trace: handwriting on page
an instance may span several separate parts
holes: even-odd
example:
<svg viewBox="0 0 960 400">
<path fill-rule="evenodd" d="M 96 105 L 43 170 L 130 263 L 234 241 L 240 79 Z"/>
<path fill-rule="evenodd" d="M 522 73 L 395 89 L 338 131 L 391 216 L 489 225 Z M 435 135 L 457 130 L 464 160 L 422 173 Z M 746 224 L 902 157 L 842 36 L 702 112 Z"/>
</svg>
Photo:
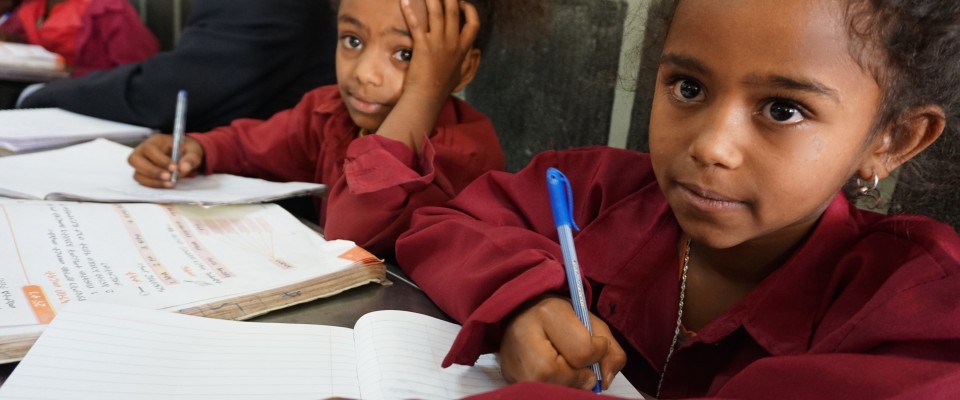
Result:
<svg viewBox="0 0 960 400">
<path fill-rule="evenodd" d="M 252 205 L 243 212 L 234 212 L 228 207 L 198 211 L 198 207 L 139 204 L 100 204 L 57 202 L 0 203 L 0 228 L 0 250 L 0 278 L 11 288 L 24 294 L 8 296 L 0 306 L 0 326 L 46 323 L 60 306 L 76 301 L 120 299 L 127 304 L 161 308 L 192 303 L 183 299 L 212 300 L 248 290 L 253 281 L 260 281 L 284 271 L 294 276 L 299 273 L 297 266 L 314 265 L 323 249 L 310 240 L 321 240 L 274 228 L 266 219 L 254 215 L 261 207 Z M 342 245 L 331 245 L 330 253 L 339 254 L 347 249 Z M 293 246 L 311 251 L 290 253 Z M 35 307 L 41 299 L 51 307 Z M 346 267 L 350 261 L 344 260 L 336 268 Z"/>
</svg>

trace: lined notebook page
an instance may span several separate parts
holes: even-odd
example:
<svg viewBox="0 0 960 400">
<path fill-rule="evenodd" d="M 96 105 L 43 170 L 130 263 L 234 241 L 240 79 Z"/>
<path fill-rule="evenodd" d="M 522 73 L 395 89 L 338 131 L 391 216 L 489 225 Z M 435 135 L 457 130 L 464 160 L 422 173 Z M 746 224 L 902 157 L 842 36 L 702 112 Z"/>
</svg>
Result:
<svg viewBox="0 0 960 400">
<path fill-rule="evenodd" d="M 484 355 L 474 367 L 454 366 L 444 369 L 439 365 L 460 327 L 425 315 L 399 311 L 378 311 L 363 316 L 354 329 L 315 325 L 257 323 L 212 319 L 123 306 L 81 302 L 64 308 L 0 389 L 0 399 L 58 399 L 150 400 L 157 399 L 317 399 L 334 397 L 376 399 L 451 399 L 488 391 L 505 385 L 494 355 Z M 633 398 L 642 396 L 619 375 L 605 394 Z"/>
<path fill-rule="evenodd" d="M 336 396 L 359 399 L 352 329 L 314 325 L 254 323 L 220 320 L 81 301 L 63 310 L 0 389 L 0 398 L 7 399 L 222 399 L 315 399 Z"/>
<path fill-rule="evenodd" d="M 459 325 L 413 313 L 401 311 L 382 311 L 365 315 L 356 323 L 354 333 L 357 344 L 357 357 L 360 368 L 359 376 L 364 398 L 395 398 L 450 399 L 485 392 L 505 385 L 495 358 L 491 355 L 486 355 L 473 367 L 454 365 L 445 369 L 439 366 L 459 330 Z"/>
<path fill-rule="evenodd" d="M 381 311 L 363 315 L 354 327 L 360 382 L 364 399 L 391 398 L 454 399 L 488 391 L 507 385 L 501 375 L 496 357 L 491 354 L 483 355 L 473 367 L 454 365 L 444 369 L 440 365 L 460 329 L 459 325 L 414 313 L 402 311 Z M 622 375 L 618 375 L 609 389 L 603 394 L 631 398 L 642 398 L 641 394 L 630 385 Z"/>
</svg>

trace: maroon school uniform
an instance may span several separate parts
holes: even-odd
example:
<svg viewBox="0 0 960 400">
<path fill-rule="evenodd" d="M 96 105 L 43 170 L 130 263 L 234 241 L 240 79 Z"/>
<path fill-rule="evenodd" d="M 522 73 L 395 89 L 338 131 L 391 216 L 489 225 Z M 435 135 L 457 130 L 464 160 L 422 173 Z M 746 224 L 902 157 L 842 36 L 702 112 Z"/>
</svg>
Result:
<svg viewBox="0 0 960 400">
<path fill-rule="evenodd" d="M 858 210 L 839 194 L 795 254 L 743 299 L 682 343 L 671 359 L 661 397 L 804 398 L 874 398 L 923 396 L 960 397 L 960 240 L 951 227 L 923 217 L 882 215 Z M 545 184 L 546 168 L 557 167 L 568 176 L 573 189 L 575 222 L 583 229 L 574 236 L 592 312 L 607 322 L 629 355 L 624 374 L 640 391 L 655 394 L 677 319 L 679 227 L 657 184 L 647 154 L 600 147 L 545 153 L 519 174 L 494 173 L 483 176 L 445 207 L 427 207 L 417 212 L 408 231 L 397 242 L 398 263 L 444 311 L 464 324 L 444 363 L 470 364 L 482 353 L 498 351 L 504 319 L 525 302 L 547 292 L 567 293 L 561 254 Z M 542 385 L 525 384 L 487 396 L 544 395 Z M 594 396 L 592 392 L 554 389 L 558 394 Z"/>
<path fill-rule="evenodd" d="M 268 120 L 238 119 L 230 125 L 202 134 L 190 134 L 203 145 L 205 156 L 205 173 L 228 173 L 277 181 L 294 181 L 322 183 L 328 185 L 328 192 L 319 209 L 320 223 L 324 228 L 326 237 L 348 239 L 377 254 L 391 253 L 395 239 L 407 226 L 413 210 L 424 205 L 438 205 L 450 199 L 484 171 L 504 168 L 504 158 L 492 124 L 488 118 L 461 100 L 451 97 L 440 112 L 434 130 L 424 142 L 419 155 L 405 144 L 373 134 L 358 137 L 359 128 L 353 123 L 335 84 L 312 90 L 293 108 L 276 114 Z"/>
<path fill-rule="evenodd" d="M 143 23 L 135 10 L 127 0 L 68 0 L 54 6 L 49 16 L 44 19 L 47 0 L 27 0 L 17 9 L 11 21 L 3 26 L 3 30 L 22 36 L 29 43 L 39 45 L 64 57 L 64 61 L 71 69 L 71 76 L 78 77 L 96 70 L 107 70 L 123 64 L 143 61 L 158 52 L 160 46 L 153 34 Z"/>
</svg>

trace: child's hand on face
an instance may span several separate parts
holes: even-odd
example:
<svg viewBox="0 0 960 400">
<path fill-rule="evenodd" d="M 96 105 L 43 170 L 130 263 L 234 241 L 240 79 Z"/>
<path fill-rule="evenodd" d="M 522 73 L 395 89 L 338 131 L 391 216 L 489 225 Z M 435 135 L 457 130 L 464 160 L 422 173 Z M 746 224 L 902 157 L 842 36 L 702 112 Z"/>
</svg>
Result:
<svg viewBox="0 0 960 400">
<path fill-rule="evenodd" d="M 179 168 L 179 176 L 184 177 L 194 171 L 202 162 L 204 155 L 203 147 L 194 139 L 184 136 L 180 150 L 181 155 L 178 166 L 173 165 L 171 155 L 173 140 L 172 135 L 164 134 L 157 134 L 150 137 L 134 149 L 128 159 L 129 164 L 135 168 L 134 179 L 142 185 L 157 188 L 169 188 L 175 185 L 171 182 L 172 172 Z"/>
<path fill-rule="evenodd" d="M 593 363 L 599 362 L 604 388 L 608 388 L 612 379 L 625 365 L 626 355 L 623 349 L 614 339 L 606 323 L 591 314 L 592 337 L 576 315 L 569 300 L 561 297 L 546 296 L 534 301 L 532 305 L 520 311 L 508 325 L 501 343 L 500 360 L 502 374 L 509 382 L 538 381 L 591 390 L 597 381 L 591 367 Z"/>
<path fill-rule="evenodd" d="M 406 77 L 402 96 L 417 96 L 419 100 L 431 103 L 443 102 L 461 82 L 460 69 L 466 55 L 472 48 L 480 27 L 478 12 L 472 4 L 458 0 L 401 0 L 402 11 L 410 30 L 413 41 L 412 57 Z M 465 23 L 461 30 L 460 21 L 461 10 L 465 18 Z M 424 12 L 423 2 L 426 6 Z"/>
</svg>

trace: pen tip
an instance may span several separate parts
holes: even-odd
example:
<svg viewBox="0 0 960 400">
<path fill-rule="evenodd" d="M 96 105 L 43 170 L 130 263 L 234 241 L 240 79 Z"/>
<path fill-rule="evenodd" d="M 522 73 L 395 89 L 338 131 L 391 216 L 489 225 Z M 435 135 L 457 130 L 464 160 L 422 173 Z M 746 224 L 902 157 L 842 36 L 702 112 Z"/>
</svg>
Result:
<svg viewBox="0 0 960 400">
<path fill-rule="evenodd" d="M 598 381 L 593 389 L 594 394 L 595 393 L 601 393 L 602 391 L 602 386 L 600 381 Z"/>
</svg>

